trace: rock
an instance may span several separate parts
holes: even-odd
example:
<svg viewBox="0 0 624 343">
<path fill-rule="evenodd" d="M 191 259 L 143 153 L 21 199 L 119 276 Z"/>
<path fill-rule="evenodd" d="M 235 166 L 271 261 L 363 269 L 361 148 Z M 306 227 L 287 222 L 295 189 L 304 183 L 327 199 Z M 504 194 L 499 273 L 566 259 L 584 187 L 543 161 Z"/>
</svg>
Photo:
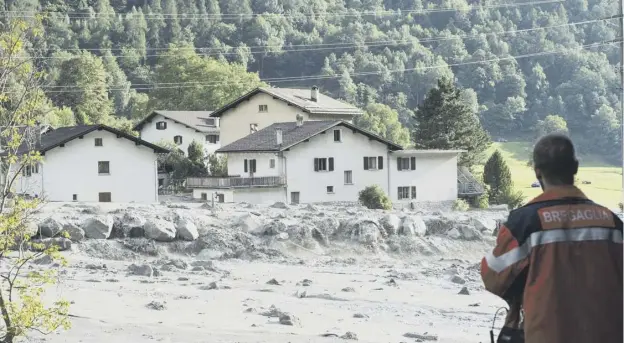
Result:
<svg viewBox="0 0 624 343">
<path fill-rule="evenodd" d="M 343 292 L 355 292 L 355 289 L 351 287 L 346 287 L 341 290 Z"/>
<path fill-rule="evenodd" d="M 295 326 L 299 326 L 301 325 L 299 319 L 293 315 L 289 313 L 282 313 L 279 317 L 279 323 L 283 325 Z"/>
<path fill-rule="evenodd" d="M 376 221 L 369 219 L 360 219 L 354 221 L 347 224 L 350 236 L 349 238 L 360 243 L 365 244 L 374 244 L 378 242 L 381 238 L 380 229 L 380 225 Z"/>
<path fill-rule="evenodd" d="M 333 217 L 327 217 L 314 221 L 314 225 L 321 233 L 327 237 L 333 236 L 340 227 L 340 222 L 337 218 Z"/>
<path fill-rule="evenodd" d="M 280 317 L 283 313 L 282 311 L 278 309 L 275 305 L 271 305 L 268 311 L 265 311 L 261 313 L 261 315 L 269 317 Z"/>
<path fill-rule="evenodd" d="M 459 239 L 461 238 L 461 234 L 459 230 L 454 228 L 447 232 L 447 236 L 450 238 L 455 239 Z"/>
<path fill-rule="evenodd" d="M 202 249 L 196 257 L 199 260 L 208 260 L 219 259 L 224 256 L 224 252 L 212 249 L 206 248 L 208 249 Z"/>
<path fill-rule="evenodd" d="M 315 206 L 311 204 L 307 204 L 305 207 L 305 210 L 312 212 L 318 212 L 318 210 Z"/>
<path fill-rule="evenodd" d="M 112 231 L 113 219 L 109 216 L 97 216 L 86 219 L 81 225 L 81 226 L 84 231 L 87 238 L 96 239 L 108 239 Z"/>
<path fill-rule="evenodd" d="M 181 216 L 177 218 L 176 224 L 177 236 L 183 240 L 192 241 L 196 240 L 199 236 L 198 230 L 194 222 L 188 218 Z"/>
<path fill-rule="evenodd" d="M 459 292 L 458 294 L 463 295 L 470 295 L 470 293 L 468 289 L 466 288 L 468 287 L 463 287 Z"/>
<path fill-rule="evenodd" d="M 281 285 L 281 283 L 275 279 L 274 278 L 266 282 L 266 284 L 273 285 Z"/>
<path fill-rule="evenodd" d="M 158 241 L 167 242 L 173 241 L 176 236 L 176 231 L 175 227 L 173 223 L 162 219 L 154 218 L 148 220 L 145 224 L 144 229 L 145 233 L 145 237 Z"/>
<path fill-rule="evenodd" d="M 84 230 L 75 224 L 71 223 L 64 223 L 62 230 L 62 232 L 67 233 L 67 234 L 71 240 L 77 242 L 77 241 L 81 241 L 85 239 L 86 234 Z"/>
<path fill-rule="evenodd" d="M 393 279 L 390 279 L 387 283 L 386 281 L 386 285 L 393 287 L 398 287 L 398 286 L 397 282 Z"/>
<path fill-rule="evenodd" d="M 53 263 L 53 261 L 52 257 L 48 255 L 45 255 L 32 261 L 34 264 L 41 265 L 47 265 Z"/>
<path fill-rule="evenodd" d="M 262 221 L 259 217 L 249 214 L 244 214 L 238 218 L 235 223 L 234 226 L 239 228 L 245 232 L 256 235 L 260 235 L 264 234 L 264 229 Z"/>
<path fill-rule="evenodd" d="M 191 271 L 198 272 L 205 271 L 206 269 L 202 266 L 196 266 L 194 267 L 193 267 Z"/>
<path fill-rule="evenodd" d="M 185 270 L 188 268 L 188 264 L 183 260 L 179 259 L 174 259 L 167 261 L 165 264 L 165 266 L 172 266 L 176 268 L 181 270 Z"/>
<path fill-rule="evenodd" d="M 500 205 L 493 205 L 489 206 L 490 211 L 491 210 L 502 211 L 509 211 L 508 205 L 504 204 Z"/>
<path fill-rule="evenodd" d="M 482 233 L 487 232 L 493 232 L 496 228 L 496 221 L 491 219 L 475 218 L 474 217 L 471 219 L 471 223 L 475 228 L 475 229 Z"/>
<path fill-rule="evenodd" d="M 270 206 L 271 208 L 282 209 L 288 209 L 289 207 L 288 205 L 283 202 L 275 202 L 274 204 Z"/>
<path fill-rule="evenodd" d="M 427 227 L 424 221 L 421 217 L 415 216 L 407 216 L 403 218 L 399 232 L 400 235 L 411 236 L 424 236 L 427 231 Z"/>
<path fill-rule="evenodd" d="M 463 278 L 457 275 L 456 275 L 451 278 L 451 282 L 455 283 L 456 284 L 465 284 L 466 282 Z"/>
<path fill-rule="evenodd" d="M 38 231 L 41 236 L 46 237 L 54 237 L 59 234 L 62 230 L 63 224 L 61 220 L 53 217 L 49 217 L 45 219 L 45 220 L 38 224 Z"/>
<path fill-rule="evenodd" d="M 165 304 L 162 303 L 158 301 L 152 301 L 147 305 L 145 306 L 151 309 L 161 311 L 161 310 L 165 310 Z"/>
<path fill-rule="evenodd" d="M 180 277 L 176 280 L 179 281 L 189 281 L 189 278 L 187 277 Z"/>
<path fill-rule="evenodd" d="M 353 316 L 353 318 L 361 318 L 359 319 L 365 318 L 369 318 L 369 316 L 361 313 L 355 313 Z"/>
<path fill-rule="evenodd" d="M 134 275 L 141 276 L 145 276 L 150 277 L 154 275 L 154 270 L 151 266 L 146 264 L 140 265 L 133 264 L 128 267 L 129 272 Z"/>
<path fill-rule="evenodd" d="M 298 290 L 295 294 L 296 297 L 301 298 L 305 298 L 307 295 L 307 291 L 305 290 Z"/>
<path fill-rule="evenodd" d="M 285 231 L 287 227 L 285 223 L 281 220 L 277 219 L 265 224 L 261 231 L 263 235 L 277 235 Z"/>
<path fill-rule="evenodd" d="M 120 217 L 116 217 L 113 226 L 111 237 L 114 238 L 135 238 L 144 237 L 144 226 L 146 222 L 145 218 L 133 212 L 124 212 L 124 215 Z"/>
<path fill-rule="evenodd" d="M 58 251 L 65 251 L 71 249 L 71 240 L 66 238 L 58 237 L 56 238 L 35 239 L 31 240 L 31 243 L 38 244 L 43 244 L 45 250 L 49 248 L 49 247 L 54 246 L 58 247 Z M 36 248 L 31 245 L 30 246 L 32 249 L 38 251 L 42 251 L 43 249 Z"/>
<path fill-rule="evenodd" d="M 216 282 L 211 282 L 207 285 L 204 285 L 199 288 L 202 290 L 216 290 L 220 288 Z"/>
<path fill-rule="evenodd" d="M 350 340 L 358 340 L 358 338 L 356 334 L 352 332 L 349 331 L 344 334 L 345 335 L 340 336 L 341 339 Z"/>
<path fill-rule="evenodd" d="M 282 232 L 278 234 L 277 237 L 278 240 L 284 241 L 289 239 L 289 234 L 286 232 Z"/>
<path fill-rule="evenodd" d="M 303 280 L 296 285 L 307 287 L 311 285 L 312 284 L 312 280 L 306 279 Z"/>
<path fill-rule="evenodd" d="M 191 262 L 191 266 L 196 267 L 201 267 L 203 271 L 204 270 L 216 270 L 214 263 L 212 260 L 198 260 Z"/>
<path fill-rule="evenodd" d="M 446 234 L 450 237 L 454 239 L 471 240 L 478 240 L 482 239 L 481 233 L 472 226 L 464 224 L 459 224 L 453 229 Z"/>
<path fill-rule="evenodd" d="M 397 215 L 391 214 L 386 214 L 381 218 L 379 222 L 384 229 L 388 235 L 394 235 L 398 232 L 401 225 L 401 221 L 399 217 Z"/>
<path fill-rule="evenodd" d="M 430 335 L 424 334 L 423 335 L 414 333 L 406 333 L 402 336 L 409 338 L 413 338 L 422 341 L 437 341 L 438 339 L 438 337 L 434 335 Z"/>
</svg>

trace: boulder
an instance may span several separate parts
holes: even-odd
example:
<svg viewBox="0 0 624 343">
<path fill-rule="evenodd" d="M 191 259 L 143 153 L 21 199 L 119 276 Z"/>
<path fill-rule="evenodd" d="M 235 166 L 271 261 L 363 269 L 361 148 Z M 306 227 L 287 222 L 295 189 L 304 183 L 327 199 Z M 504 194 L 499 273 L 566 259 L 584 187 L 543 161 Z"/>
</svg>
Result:
<svg viewBox="0 0 624 343">
<path fill-rule="evenodd" d="M 264 229 L 262 220 L 257 216 L 252 215 L 247 213 L 239 217 L 235 222 L 234 226 L 238 227 L 245 232 L 252 234 L 260 235 L 264 234 Z"/>
<path fill-rule="evenodd" d="M 398 232 L 401 225 L 401 221 L 399 217 L 397 215 L 391 214 L 385 214 L 379 221 L 379 222 L 384 229 L 388 235 L 394 235 Z"/>
<path fill-rule="evenodd" d="M 179 216 L 176 222 L 176 228 L 178 237 L 184 240 L 193 241 L 197 239 L 199 235 L 197 227 L 194 222 L 190 219 L 183 216 Z"/>
<path fill-rule="evenodd" d="M 113 238 L 138 238 L 144 236 L 144 226 L 146 222 L 145 218 L 135 213 L 131 212 L 125 212 L 123 216 L 117 217 L 115 219 L 111 236 Z"/>
<path fill-rule="evenodd" d="M 86 235 L 84 230 L 77 225 L 73 223 L 64 223 L 62 231 L 68 235 L 69 239 L 70 239 L 75 242 L 84 240 Z"/>
<path fill-rule="evenodd" d="M 54 237 L 58 235 L 62 231 L 63 227 L 63 222 L 61 219 L 53 217 L 48 217 L 38 224 L 38 230 L 41 236 L 46 237 Z"/>
<path fill-rule="evenodd" d="M 305 207 L 305 210 L 312 212 L 318 212 L 318 210 L 315 206 L 311 204 L 307 204 Z"/>
<path fill-rule="evenodd" d="M 340 226 L 340 222 L 337 218 L 333 217 L 324 217 L 326 218 L 319 219 L 314 222 L 314 225 L 324 236 L 329 237 L 333 236 L 336 233 Z"/>
<path fill-rule="evenodd" d="M 133 264 L 128 267 L 128 271 L 133 275 L 144 276 L 150 277 L 154 275 L 154 270 L 151 266 L 146 264 L 140 265 Z"/>
<path fill-rule="evenodd" d="M 166 220 L 157 218 L 153 218 L 146 221 L 144 228 L 144 233 L 146 238 L 152 239 L 156 241 L 168 242 L 173 241 L 176 237 L 176 229 L 175 225 L 171 222 Z"/>
<path fill-rule="evenodd" d="M 424 221 L 421 217 L 417 216 L 407 216 L 403 218 L 400 229 L 398 233 L 401 235 L 412 236 L 424 236 L 427 231 L 427 227 Z"/>
<path fill-rule="evenodd" d="M 273 235 L 271 236 L 277 235 L 285 231 L 286 231 L 287 226 L 282 220 L 278 219 L 276 219 L 264 225 L 261 231 L 263 235 Z"/>
<path fill-rule="evenodd" d="M 349 229 L 350 239 L 358 242 L 364 244 L 370 244 L 377 243 L 381 237 L 380 231 L 380 227 L 379 223 L 374 220 L 370 219 L 360 219 L 350 223 L 346 225 Z"/>
<path fill-rule="evenodd" d="M 447 236 L 453 239 L 472 240 L 479 240 L 483 238 L 480 232 L 472 226 L 464 224 L 459 224 L 454 228 L 447 232 Z"/>
<path fill-rule="evenodd" d="M 480 232 L 484 233 L 485 232 L 493 232 L 496 228 L 496 221 L 492 219 L 478 218 L 472 218 L 471 220 L 471 224 Z"/>
<path fill-rule="evenodd" d="M 274 204 L 270 206 L 271 208 L 284 209 L 288 209 L 289 207 L 288 205 L 283 202 L 275 202 Z"/>
<path fill-rule="evenodd" d="M 113 219 L 109 216 L 97 216 L 86 219 L 81 225 L 81 226 L 84 231 L 87 238 L 96 239 L 108 239 L 112 231 Z"/>
</svg>

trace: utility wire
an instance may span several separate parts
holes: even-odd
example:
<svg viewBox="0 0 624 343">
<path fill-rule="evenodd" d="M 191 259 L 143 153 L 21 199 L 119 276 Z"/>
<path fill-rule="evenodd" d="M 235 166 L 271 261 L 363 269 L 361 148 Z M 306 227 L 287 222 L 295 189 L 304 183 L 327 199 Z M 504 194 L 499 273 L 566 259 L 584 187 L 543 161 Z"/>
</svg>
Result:
<svg viewBox="0 0 624 343">
<path fill-rule="evenodd" d="M 512 60 L 540 56 L 552 55 L 566 53 L 572 50 L 584 49 L 609 45 L 613 43 L 622 42 L 621 37 L 615 40 L 592 43 L 572 48 L 552 50 L 534 53 L 513 56 L 501 57 L 485 60 L 429 66 L 369 72 L 363 72 L 349 73 L 348 76 L 367 76 L 384 74 L 389 73 L 401 73 L 405 72 L 457 67 L 490 63 L 497 63 L 503 61 Z M 129 89 L 140 90 L 170 89 L 187 88 L 202 86 L 213 86 L 225 84 L 243 84 L 234 82 L 190 83 L 183 82 L 176 85 L 158 86 L 161 84 L 152 84 L 153 87 L 108 88 L 108 91 L 124 91 Z M 266 78 L 260 81 L 271 83 L 276 83 L 313 80 L 333 79 L 342 77 L 344 74 L 336 75 L 321 75 L 294 77 Z M 56 90 L 45 92 L 48 93 L 67 93 L 82 92 L 85 90 L 77 89 L 75 90 Z M 57 86 L 68 88 L 79 88 L 76 86 Z M 41 89 L 47 89 L 45 86 Z"/>
<path fill-rule="evenodd" d="M 470 6 L 466 9 L 448 8 L 425 9 L 413 10 L 391 10 L 369 11 L 358 11 L 350 10 L 347 12 L 321 12 L 310 14 L 299 13 L 295 14 L 271 13 L 233 13 L 211 14 L 185 13 L 170 13 L 144 14 L 145 20 L 158 20 L 175 18 L 186 19 L 224 19 L 222 18 L 236 19 L 243 17 L 272 16 L 287 18 L 314 17 L 356 17 L 364 15 L 380 16 L 408 14 L 424 14 L 446 12 L 461 12 L 490 9 L 503 8 L 512 8 L 526 6 L 535 6 L 547 4 L 561 3 L 565 0 L 545 0 L 543 1 L 535 1 L 492 5 Z M 38 15 L 49 13 L 58 13 L 67 15 L 71 19 L 93 19 L 99 17 L 109 17 L 119 16 L 121 13 L 96 13 L 90 8 L 83 12 L 45 11 L 0 11 L 0 15 L 10 15 L 11 17 L 28 18 L 34 18 Z M 16 16 L 12 14 L 25 14 Z"/>
<path fill-rule="evenodd" d="M 241 48 L 249 49 L 272 48 L 281 49 L 277 51 L 264 50 L 247 51 L 252 54 L 296 52 L 303 51 L 319 51 L 323 50 L 386 46 L 416 43 L 428 43 L 460 39 L 478 38 L 484 36 L 495 36 L 529 32 L 539 30 L 544 30 L 595 23 L 616 19 L 618 18 L 607 17 L 599 19 L 582 21 L 534 28 L 472 34 L 441 36 L 425 38 L 420 38 L 414 37 L 409 39 L 397 40 L 388 40 L 360 42 L 351 43 L 345 42 L 309 44 L 279 45 L 265 45 L 226 47 L 180 47 L 175 49 L 182 51 L 191 51 L 200 50 L 197 54 L 202 56 L 223 55 L 234 55 L 239 54 L 236 52 L 212 52 L 212 50 L 231 50 Z M 150 51 L 168 51 L 170 48 L 147 48 L 143 49 L 127 48 L 67 48 L 59 51 L 120 51 L 125 49 L 133 51 L 143 50 Z M 51 56 L 32 57 L 38 59 L 65 59 L 65 57 Z M 169 56 L 172 54 L 149 54 L 140 57 L 148 57 Z M 111 57 L 122 58 L 133 58 L 137 56 L 115 55 Z M 307 47 L 324 47 L 322 48 L 304 49 Z M 302 49 L 291 49 L 293 48 L 304 48 Z"/>
</svg>

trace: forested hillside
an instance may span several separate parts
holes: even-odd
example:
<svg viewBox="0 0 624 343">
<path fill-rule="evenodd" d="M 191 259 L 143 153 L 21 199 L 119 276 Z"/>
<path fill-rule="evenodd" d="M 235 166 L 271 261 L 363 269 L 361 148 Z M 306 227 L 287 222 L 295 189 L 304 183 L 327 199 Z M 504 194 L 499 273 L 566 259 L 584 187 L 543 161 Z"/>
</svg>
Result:
<svg viewBox="0 0 624 343">
<path fill-rule="evenodd" d="M 495 0 L 102 0 L 1 0 L 4 21 L 10 17 L 32 20 L 41 13 L 45 34 L 30 42 L 30 50 L 36 64 L 47 71 L 43 89 L 55 109 L 47 118 L 55 124 L 104 122 L 112 115 L 135 120 L 151 109 L 212 110 L 262 82 L 281 87 L 309 87 L 317 84 L 322 91 L 367 109 L 377 122 L 370 124 L 380 131 L 395 131 L 396 117 L 409 129 L 418 124 L 413 119 L 416 108 L 440 77 L 449 77 L 464 89 L 463 95 L 479 115 L 483 125 L 493 138 L 531 140 L 550 123 L 565 125 L 585 153 L 597 153 L 617 164 L 621 159 L 620 79 L 616 68 L 620 60 L 618 20 L 611 17 L 618 12 L 617 0 L 510 1 L 506 4 Z M 130 121 L 118 121 L 117 125 L 129 127 Z M 391 135 L 407 139 L 405 131 Z"/>
</svg>

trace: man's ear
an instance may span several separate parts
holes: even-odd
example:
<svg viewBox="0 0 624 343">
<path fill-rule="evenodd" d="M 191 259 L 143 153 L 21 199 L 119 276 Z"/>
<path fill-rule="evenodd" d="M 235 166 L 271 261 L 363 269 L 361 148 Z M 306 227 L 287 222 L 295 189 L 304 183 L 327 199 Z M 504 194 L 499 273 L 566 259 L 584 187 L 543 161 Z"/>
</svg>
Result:
<svg viewBox="0 0 624 343">
<path fill-rule="evenodd" d="M 538 168 L 534 168 L 535 175 L 537 179 L 540 179 L 541 177 L 541 172 Z"/>
</svg>

